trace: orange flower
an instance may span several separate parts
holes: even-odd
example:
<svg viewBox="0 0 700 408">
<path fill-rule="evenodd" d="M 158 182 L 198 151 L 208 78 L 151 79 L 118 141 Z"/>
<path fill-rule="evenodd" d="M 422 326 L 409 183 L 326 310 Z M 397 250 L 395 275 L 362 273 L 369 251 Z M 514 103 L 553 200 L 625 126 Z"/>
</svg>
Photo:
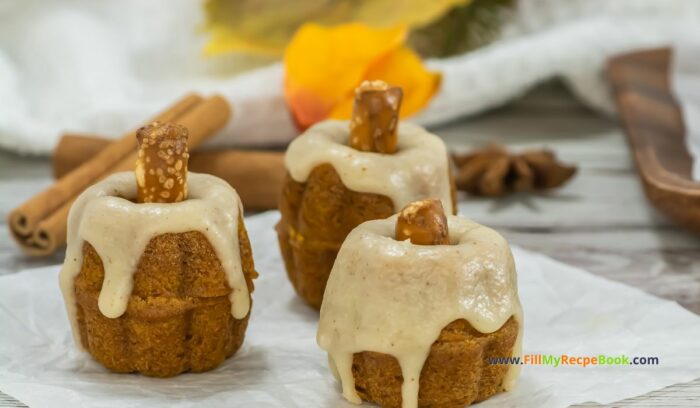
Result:
<svg viewBox="0 0 700 408">
<path fill-rule="evenodd" d="M 407 117 L 417 112 L 427 104 L 439 87 L 441 75 L 426 70 L 418 56 L 403 44 L 408 30 L 404 27 L 377 29 L 356 23 L 327 27 L 309 23 L 299 29 L 286 49 L 284 57 L 285 69 L 284 91 L 286 100 L 297 126 L 302 130 L 325 118 L 348 119 L 351 115 L 354 90 L 362 81 L 379 79 L 403 88 L 404 95 L 400 117 Z"/>
</svg>

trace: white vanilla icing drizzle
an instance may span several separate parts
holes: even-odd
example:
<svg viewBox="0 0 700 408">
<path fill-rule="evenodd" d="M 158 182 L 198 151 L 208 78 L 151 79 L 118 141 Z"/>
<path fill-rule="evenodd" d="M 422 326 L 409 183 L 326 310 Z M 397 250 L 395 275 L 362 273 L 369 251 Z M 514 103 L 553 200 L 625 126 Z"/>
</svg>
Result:
<svg viewBox="0 0 700 408">
<path fill-rule="evenodd" d="M 205 235 L 212 246 L 225 272 L 228 284 L 231 289 L 230 297 L 233 318 L 242 319 L 248 314 L 250 307 L 250 298 L 241 263 L 238 235 L 238 222 L 242 209 L 240 199 L 234 189 L 224 181 L 214 176 L 192 173 L 188 174 L 189 199 L 176 203 L 135 203 L 128 200 L 136 198 L 137 186 L 134 174 L 129 172 L 115 174 L 89 188 L 79 196 L 71 208 L 68 218 L 66 257 L 59 276 L 59 281 L 76 343 L 80 344 L 76 314 L 77 310 L 74 287 L 74 281 L 81 269 L 83 258 L 83 244 L 88 241 L 100 256 L 104 269 L 104 278 L 98 301 L 99 311 L 108 318 L 119 318 L 126 310 L 133 286 L 133 275 L 147 245 L 152 238 L 167 233 L 178 233 L 198 231 Z"/>
<path fill-rule="evenodd" d="M 481 333 L 497 332 L 512 316 L 518 322 L 519 332 L 513 351 L 513 356 L 520 356 L 523 327 L 523 315 L 518 296 L 516 271 L 510 249 L 505 239 L 493 230 L 461 217 L 447 216 L 451 245 L 417 245 L 393 239 L 397 215 L 390 218 L 365 222 L 353 230 L 342 245 L 328 280 L 321 309 L 317 340 L 319 345 L 328 352 L 332 371 L 339 377 L 345 398 L 356 403 L 362 402 L 355 389 L 352 367 L 353 354 L 368 351 L 392 355 L 398 360 L 403 376 L 402 407 L 409 408 L 417 407 L 420 374 L 431 347 L 444 327 L 457 319 L 464 319 Z M 511 365 L 503 382 L 503 389 L 508 390 L 514 386 L 520 366 Z"/>
<path fill-rule="evenodd" d="M 441 139 L 419 126 L 402 122 L 399 126 L 397 152 L 392 154 L 384 154 L 360 151 L 348 146 L 349 134 L 349 121 L 327 120 L 313 126 L 291 143 L 285 155 L 285 164 L 292 178 L 299 183 L 305 182 L 314 168 L 325 163 L 332 165 L 339 175 L 344 185 L 352 191 L 384 195 L 392 199 L 396 212 L 412 201 L 428 198 L 440 198 L 447 213 L 452 213 L 451 187 L 448 175 L 449 163 L 446 147 Z"/>
</svg>

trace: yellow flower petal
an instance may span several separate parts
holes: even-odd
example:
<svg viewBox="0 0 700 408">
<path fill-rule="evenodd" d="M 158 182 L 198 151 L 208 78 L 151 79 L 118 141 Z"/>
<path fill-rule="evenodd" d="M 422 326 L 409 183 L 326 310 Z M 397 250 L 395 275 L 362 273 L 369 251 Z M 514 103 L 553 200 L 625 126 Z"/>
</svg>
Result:
<svg viewBox="0 0 700 408">
<path fill-rule="evenodd" d="M 328 28 L 315 24 L 307 24 L 301 27 L 286 49 L 284 58 L 285 68 L 285 97 L 297 123 L 303 128 L 326 118 L 333 108 L 347 98 L 364 77 L 369 67 L 399 49 L 406 36 L 406 29 L 402 27 L 383 29 L 373 29 L 361 24 L 351 23 Z"/>
<path fill-rule="evenodd" d="M 362 80 L 382 80 L 392 85 L 401 87 L 404 95 L 400 113 L 402 119 L 413 115 L 425 107 L 432 98 L 439 88 L 441 81 L 441 74 L 429 71 L 424 67 L 420 59 L 413 51 L 406 47 L 401 47 L 370 66 L 364 76 Z M 349 119 L 351 115 L 353 102 L 353 94 L 349 93 L 343 103 L 337 104 L 329 116 L 336 119 Z"/>
</svg>

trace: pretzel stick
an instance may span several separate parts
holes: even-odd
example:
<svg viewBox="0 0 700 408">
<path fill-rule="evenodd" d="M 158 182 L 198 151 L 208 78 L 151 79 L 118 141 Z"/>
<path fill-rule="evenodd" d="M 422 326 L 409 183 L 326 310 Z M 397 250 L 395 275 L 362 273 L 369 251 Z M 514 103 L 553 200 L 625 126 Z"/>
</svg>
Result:
<svg viewBox="0 0 700 408">
<path fill-rule="evenodd" d="M 350 124 L 350 146 L 361 151 L 389 154 L 394 153 L 397 147 L 397 129 L 399 112 L 403 94 L 401 88 L 393 87 L 382 81 L 365 81 L 356 89 L 352 117 Z"/>
<path fill-rule="evenodd" d="M 449 234 L 447 221 L 441 201 L 436 199 L 428 199 L 410 203 L 401 210 L 397 219 L 395 236 L 396 240 L 403 241 L 409 239 L 411 243 L 418 245 L 442 245 L 449 244 Z"/>
<path fill-rule="evenodd" d="M 142 203 L 170 203 L 182 201 L 187 198 L 187 166 L 189 156 L 187 142 L 189 134 L 188 130 L 179 124 L 154 122 L 141 128 L 137 132 L 139 147 L 135 170 L 137 185 L 137 202 Z"/>
</svg>

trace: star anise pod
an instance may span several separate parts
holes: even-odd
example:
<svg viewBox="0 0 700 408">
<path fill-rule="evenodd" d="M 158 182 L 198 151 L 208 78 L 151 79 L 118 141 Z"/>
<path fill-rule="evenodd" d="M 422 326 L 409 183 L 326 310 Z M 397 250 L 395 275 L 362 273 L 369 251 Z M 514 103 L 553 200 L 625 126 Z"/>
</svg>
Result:
<svg viewBox="0 0 700 408">
<path fill-rule="evenodd" d="M 455 179 L 457 188 L 471 194 L 492 197 L 504 195 L 511 192 L 534 191 L 545 190 L 559 187 L 567 182 L 577 171 L 577 167 L 559 162 L 552 151 L 546 149 L 527 151 L 517 154 L 510 152 L 504 147 L 500 145 L 493 145 L 480 149 L 464 154 L 455 154 L 453 159 L 458 168 Z"/>
</svg>

